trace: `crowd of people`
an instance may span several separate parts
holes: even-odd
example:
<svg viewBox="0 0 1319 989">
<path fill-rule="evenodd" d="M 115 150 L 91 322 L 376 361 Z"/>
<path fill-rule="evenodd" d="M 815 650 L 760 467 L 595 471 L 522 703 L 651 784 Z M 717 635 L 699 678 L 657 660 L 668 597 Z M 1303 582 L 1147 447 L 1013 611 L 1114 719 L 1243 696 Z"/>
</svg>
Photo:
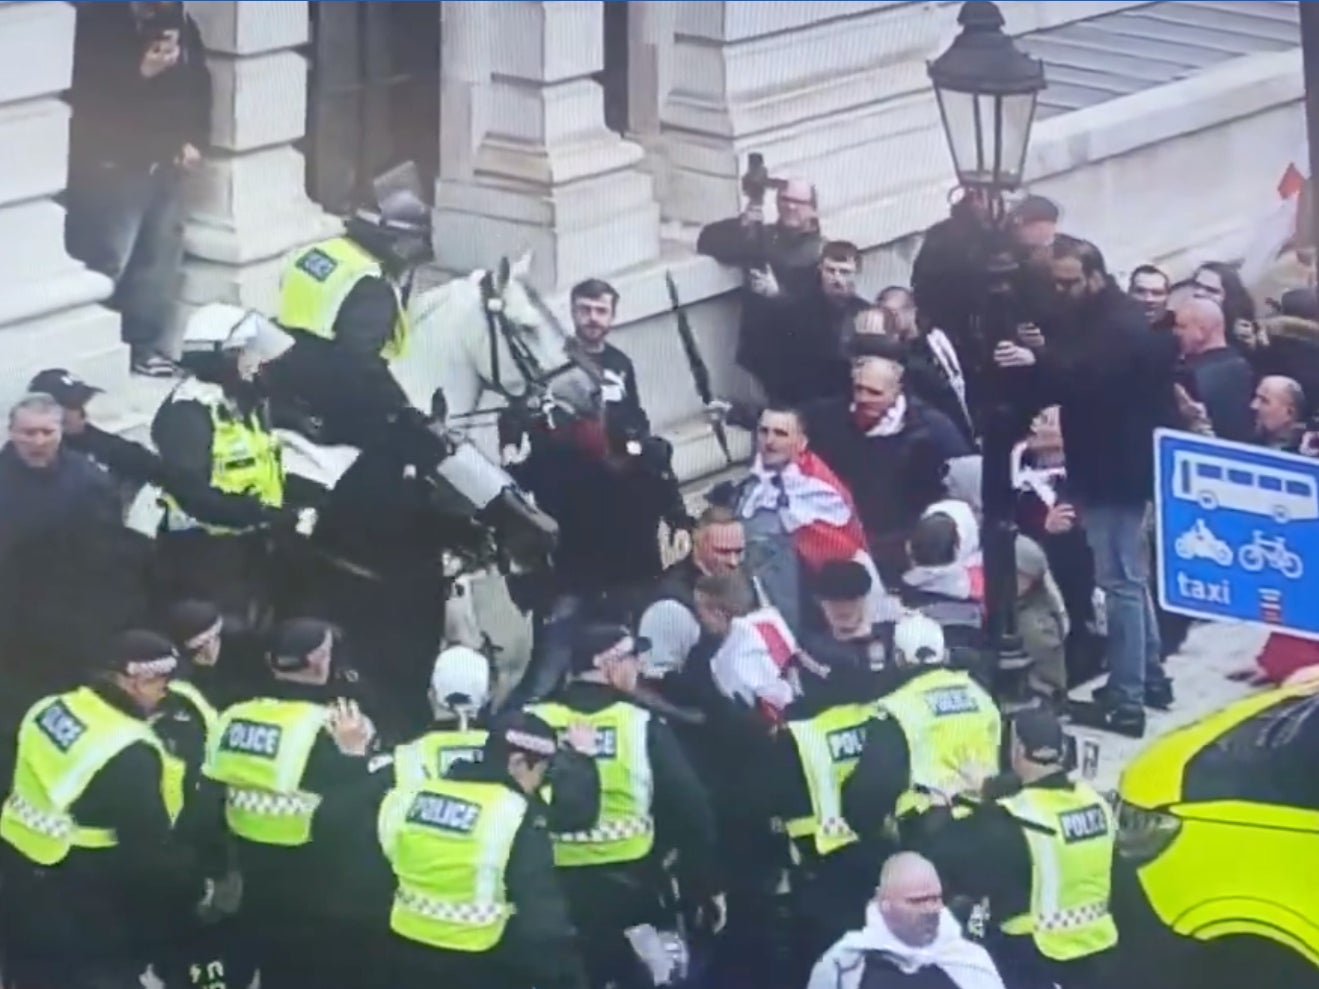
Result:
<svg viewBox="0 0 1319 989">
<path fill-rule="evenodd" d="M 703 229 L 698 249 L 746 272 L 737 358 L 764 393 L 757 408 L 712 401 L 708 413 L 755 430 L 753 463 L 690 516 L 664 440 L 652 433 L 631 358 L 610 340 L 620 293 L 599 277 L 571 289 L 573 353 L 594 372 L 593 408 L 552 422 L 515 402 L 500 419 L 500 445 L 530 451 L 507 471 L 555 526 L 548 564 L 506 578 L 536 631 L 528 667 L 516 678 L 489 648 L 444 642 L 442 554 L 456 530 L 438 524 L 432 479 L 455 451 L 441 409 L 413 409 L 388 366 L 408 346 L 407 293 L 433 237 L 425 204 L 396 188 L 289 261 L 274 321 L 235 315 L 191 322 L 177 363 L 144 344 L 133 358 L 140 373 L 181 377 L 155 418 L 150 449 L 97 428 L 85 414 L 96 388 L 57 368 L 42 373 L 12 410 L 0 464 L 0 665 L 4 670 L 0 894 L 5 984 L 110 989 L 137 985 L 148 967 L 166 987 L 266 987 L 447 985 L 558 989 L 683 985 L 845 989 L 1094 989 L 1122 984 L 1121 942 L 1109 901 L 1117 823 L 1105 797 L 1074 776 L 1065 720 L 1140 738 L 1147 710 L 1175 703 L 1163 660 L 1182 644 L 1187 623 L 1155 609 L 1149 589 L 1152 432 L 1165 425 L 1310 454 L 1308 395 L 1319 393 L 1319 302 L 1312 285 L 1286 292 L 1263 318 L 1230 265 L 1205 263 L 1183 283 L 1146 264 L 1119 287 L 1095 244 L 1060 231 L 1056 204 L 1027 195 L 999 223 L 986 197 L 969 191 L 925 237 L 910 283 L 858 296 L 861 251 L 823 234 L 809 181 L 776 181 L 775 220 L 766 220 L 762 188 L 743 214 Z M 1016 626 L 1030 664 L 1009 716 L 987 620 L 980 489 L 986 410 L 1006 394 L 1017 420 Z M 382 509 L 365 522 L 285 471 L 274 423 L 363 451 L 349 486 Z M 134 4 L 143 84 L 187 69 L 193 26 L 175 4 Z M 153 540 L 122 524 L 126 493 L 147 482 L 162 490 L 163 520 Z M 179 110 L 170 139 L 132 152 L 186 167 L 195 118 Z M 1275 636 L 1260 663 L 1267 676 L 1310 661 L 1305 644 Z M 332 579 L 286 547 L 335 531 Z M 688 533 L 689 552 L 669 566 L 658 531 Z M 1081 705 L 1067 691 L 1106 667 L 1108 682 Z M 508 522 L 483 500 L 468 521 L 481 532 Z M 1009 317 L 985 326 L 986 295 L 998 292 Z M 125 288 L 124 318 L 151 322 Z"/>
</svg>

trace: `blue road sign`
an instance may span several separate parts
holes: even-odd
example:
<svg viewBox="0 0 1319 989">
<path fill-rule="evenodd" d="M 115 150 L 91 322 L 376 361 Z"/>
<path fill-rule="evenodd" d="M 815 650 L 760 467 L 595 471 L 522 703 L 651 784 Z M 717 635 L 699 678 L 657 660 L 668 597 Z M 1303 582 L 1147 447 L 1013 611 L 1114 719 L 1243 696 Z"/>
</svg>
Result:
<svg viewBox="0 0 1319 989">
<path fill-rule="evenodd" d="M 1157 577 L 1158 598 L 1164 610 L 1203 619 L 1240 621 L 1260 624 L 1319 640 L 1319 490 L 1319 460 L 1171 430 L 1159 430 L 1155 437 L 1156 496 L 1155 500 L 1159 566 Z"/>
</svg>

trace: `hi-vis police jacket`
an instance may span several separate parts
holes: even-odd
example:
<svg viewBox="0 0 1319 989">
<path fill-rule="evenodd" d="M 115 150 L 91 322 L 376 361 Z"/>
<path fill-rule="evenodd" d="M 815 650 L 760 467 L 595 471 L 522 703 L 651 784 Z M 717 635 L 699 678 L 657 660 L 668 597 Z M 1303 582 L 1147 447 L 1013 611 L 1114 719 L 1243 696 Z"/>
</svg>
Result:
<svg viewBox="0 0 1319 989">
<path fill-rule="evenodd" d="M 845 819 L 859 835 L 878 835 L 895 819 L 917 814 L 928 807 L 931 790 L 950 796 L 969 788 L 963 773 L 970 777 L 992 775 L 998 767 L 1003 719 L 994 701 L 966 672 L 938 667 L 915 670 L 903 684 L 878 701 L 874 718 L 868 724 L 866 746 L 854 771 L 843 785 L 842 803 Z"/>
<path fill-rule="evenodd" d="M 546 806 L 547 829 L 552 833 L 573 833 L 587 830 L 594 824 L 600 813 L 600 780 L 592 758 L 564 747 L 554 757 L 546 783 L 539 794 Z M 397 787 L 416 786 L 426 781 L 447 777 L 458 763 L 480 765 L 484 757 L 483 749 L 488 733 L 482 728 L 456 729 L 437 728 L 395 749 L 393 755 L 394 782 Z"/>
<path fill-rule="evenodd" d="M 173 823 L 183 804 L 184 764 L 167 754 L 147 723 L 126 713 L 93 689 L 86 687 L 40 700 L 26 713 L 18 733 L 18 751 L 12 787 L 0 813 L 0 837 L 26 859 L 41 866 L 58 865 L 75 849 L 112 849 L 119 844 L 119 834 L 113 829 L 78 820 L 74 809 L 95 778 L 118 756 L 134 745 L 145 745 L 157 753 L 161 768 L 157 779 L 149 782 Z"/>
<path fill-rule="evenodd" d="M 166 513 L 161 526 L 168 532 L 199 530 L 218 535 L 248 531 L 273 520 L 284 501 L 284 471 L 279 442 L 260 407 L 243 413 L 218 385 L 191 378 L 179 384 L 158 411 L 152 426 L 152 437 L 170 476 L 170 490 L 161 500 Z"/>
</svg>

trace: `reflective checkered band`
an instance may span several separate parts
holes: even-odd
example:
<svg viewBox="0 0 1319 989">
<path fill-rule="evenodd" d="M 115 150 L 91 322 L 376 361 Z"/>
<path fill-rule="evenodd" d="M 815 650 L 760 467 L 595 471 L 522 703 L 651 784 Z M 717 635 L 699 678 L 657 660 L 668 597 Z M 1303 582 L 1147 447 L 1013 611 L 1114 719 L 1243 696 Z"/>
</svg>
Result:
<svg viewBox="0 0 1319 989">
<path fill-rule="evenodd" d="M 653 820 L 647 817 L 627 817 L 602 822 L 599 826 L 588 831 L 555 834 L 555 840 L 566 843 L 583 844 L 602 844 L 650 834 L 653 830 Z"/>
<path fill-rule="evenodd" d="M 458 902 L 440 900 L 401 888 L 396 894 L 395 900 L 398 906 L 408 911 L 435 921 L 473 926 L 487 926 L 497 923 L 512 912 L 508 904 L 488 903 Z"/>
<path fill-rule="evenodd" d="M 57 840 L 68 839 L 76 830 L 76 824 L 70 816 L 44 812 L 17 794 L 11 794 L 6 801 L 6 806 L 23 826 L 35 832 Z"/>
<path fill-rule="evenodd" d="M 1044 931 L 1070 930 L 1103 920 L 1109 913 L 1108 904 L 1094 903 L 1048 915 L 1038 919 L 1036 923 L 1037 930 Z"/>
<path fill-rule="evenodd" d="M 272 817 L 302 817 L 314 813 L 319 805 L 320 797 L 310 794 L 302 793 L 282 794 L 269 791 L 229 787 L 227 793 L 227 804 L 234 810 Z"/>
</svg>

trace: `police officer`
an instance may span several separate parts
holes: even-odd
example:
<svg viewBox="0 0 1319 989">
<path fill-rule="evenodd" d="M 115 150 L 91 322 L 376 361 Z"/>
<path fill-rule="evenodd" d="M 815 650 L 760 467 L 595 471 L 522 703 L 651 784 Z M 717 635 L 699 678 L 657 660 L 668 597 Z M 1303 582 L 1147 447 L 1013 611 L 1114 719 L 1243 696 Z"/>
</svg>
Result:
<svg viewBox="0 0 1319 989">
<path fill-rule="evenodd" d="M 163 585 L 175 599 L 191 597 L 214 602 L 238 624 L 251 625 L 267 599 L 268 542 L 265 530 L 273 526 L 298 524 L 298 512 L 285 506 L 285 479 L 278 440 L 271 431 L 265 406 L 253 379 L 262 357 L 261 321 L 232 306 L 210 312 L 202 309 L 186 326 L 182 363 L 194 374 L 175 387 L 156 415 L 151 427 L 152 439 L 169 473 L 170 485 L 163 501 L 165 512 L 157 542 Z"/>
<path fill-rule="evenodd" d="M 394 874 L 395 891 L 389 916 L 393 985 L 426 985 L 540 987 L 551 989 L 585 989 L 586 980 L 566 902 L 555 878 L 545 804 L 537 796 L 560 749 L 555 730 L 539 718 L 521 711 L 497 717 L 482 747 L 482 759 L 455 761 L 446 775 L 389 791 L 378 812 L 378 843 Z"/>
<path fill-rule="evenodd" d="M 790 841 L 793 961 L 813 962 L 846 931 L 857 928 L 873 884 L 874 865 L 893 851 L 893 844 L 875 831 L 860 838 L 843 816 L 842 793 L 868 745 L 867 731 L 875 712 L 878 680 L 869 673 L 869 666 L 844 665 L 840 660 L 814 688 L 785 710 L 785 730 L 773 737 L 773 757 L 762 777 L 775 794 L 772 812 Z M 795 972 L 797 983 L 805 982 L 808 971 Z"/>
<path fill-rule="evenodd" d="M 860 835 L 874 835 L 895 825 L 904 834 L 936 796 L 960 792 L 973 785 L 963 775 L 979 766 L 983 777 L 999 764 L 1002 726 L 1001 715 L 992 698 L 968 673 L 948 668 L 946 643 L 940 626 L 920 613 L 907 613 L 895 624 L 893 654 L 897 677 L 893 689 L 883 697 L 867 727 L 867 743 L 854 771 L 842 787 L 842 811 L 847 823 Z"/>
<path fill-rule="evenodd" d="M 64 410 L 63 441 L 67 447 L 82 453 L 106 469 L 116 481 L 129 486 L 152 484 L 163 485 L 165 481 L 162 463 L 157 455 L 142 445 L 94 425 L 87 417 L 87 405 L 102 389 L 92 386 L 63 368 L 41 370 L 30 382 L 27 391 L 51 395 Z"/>
<path fill-rule="evenodd" d="M 572 645 L 573 679 L 548 701 L 530 710 L 562 733 L 575 725 L 589 726 L 595 735 L 594 756 L 600 782 L 601 810 L 592 826 L 577 833 L 554 836 L 554 856 L 582 941 L 592 985 L 629 977 L 637 963 L 622 932 L 654 919 L 667 881 L 658 864 L 669 847 L 656 845 L 657 827 L 678 853 L 685 898 L 697 907 L 707 927 L 717 930 L 723 927 L 725 904 L 717 868 L 714 819 L 710 801 L 679 742 L 665 722 L 629 699 L 639 676 L 639 657 L 650 645 L 622 626 L 590 623 L 581 626 Z"/>
<path fill-rule="evenodd" d="M 0 848 L 6 880 L 5 908 L 6 976 L 14 984 L 77 988 L 135 989 L 157 944 L 171 940 L 176 918 L 185 915 L 205 899 L 205 884 L 188 849 L 173 839 L 172 828 L 184 799 L 182 763 L 168 754 L 146 720 L 165 697 L 178 660 L 171 643 L 154 633 L 128 630 L 107 643 L 97 672 L 82 687 L 37 701 L 24 718 L 17 736 L 17 760 L 0 817 Z"/>
<path fill-rule="evenodd" d="M 1021 712 L 1012 721 L 1009 780 L 991 780 L 983 807 L 931 831 L 924 848 L 954 890 L 977 897 L 988 895 L 997 926 L 987 943 L 1005 977 L 1011 989 L 1091 989 L 1106 984 L 1119 935 L 1109 908 L 1110 888 L 1116 833 L 1114 814 L 1105 799 L 1087 783 L 1070 779 L 1066 769 L 1067 741 L 1058 717 L 1043 708 Z"/>
<path fill-rule="evenodd" d="M 165 626 L 180 655 L 180 665 L 169 685 L 169 693 L 152 717 L 153 727 L 169 752 L 184 762 L 186 769 L 185 802 L 176 826 L 176 834 L 192 848 L 215 891 L 209 909 L 191 923 L 153 961 L 153 970 L 169 989 L 195 986 L 199 972 L 207 989 L 240 989 L 251 983 L 256 967 L 242 947 L 233 917 L 241 894 L 241 879 L 224 824 L 224 788 L 202 774 L 202 764 L 219 722 L 217 706 L 227 694 L 216 678 L 223 644 L 223 620 L 217 608 L 208 602 L 189 600 L 172 605 L 166 616 Z"/>
<path fill-rule="evenodd" d="M 245 882 L 239 919 L 268 989 L 366 983 L 374 961 L 368 950 L 353 951 L 332 926 L 342 893 L 327 880 L 328 863 L 313 848 L 313 826 L 323 794 L 337 787 L 354 785 L 366 777 L 368 753 L 375 733 L 370 721 L 352 701 L 344 701 L 341 684 L 333 679 L 334 634 L 329 624 L 313 619 L 292 619 L 280 624 L 273 634 L 268 659 L 274 677 L 262 695 L 233 705 L 221 713 L 202 772 L 226 788 L 225 817 Z"/>
<path fill-rule="evenodd" d="M 414 785 L 444 776 L 459 761 L 481 762 L 489 733 L 486 728 L 491 684 L 491 663 L 485 655 L 467 646 L 456 645 L 443 650 L 436 658 L 428 693 L 435 719 L 432 729 L 393 751 L 394 778 L 398 786 Z M 600 812 L 599 781 L 590 752 L 595 735 L 578 726 L 567 731 L 562 749 L 551 765 L 548 786 L 540 795 L 547 805 L 549 829 L 553 832 L 574 832 L 591 827 Z"/>
<path fill-rule="evenodd" d="M 268 372 L 274 395 L 299 401 L 320 423 L 325 441 L 365 447 L 373 445 L 385 420 L 401 414 L 423 423 L 389 370 L 388 362 L 405 353 L 410 333 L 406 306 L 414 270 L 432 258 L 430 211 L 415 188 L 380 189 L 392 180 L 387 176 L 377 182 L 377 205 L 359 210 L 347 220 L 345 234 L 308 246 L 294 257 L 283 275 L 277 321 L 297 342 Z"/>
</svg>

